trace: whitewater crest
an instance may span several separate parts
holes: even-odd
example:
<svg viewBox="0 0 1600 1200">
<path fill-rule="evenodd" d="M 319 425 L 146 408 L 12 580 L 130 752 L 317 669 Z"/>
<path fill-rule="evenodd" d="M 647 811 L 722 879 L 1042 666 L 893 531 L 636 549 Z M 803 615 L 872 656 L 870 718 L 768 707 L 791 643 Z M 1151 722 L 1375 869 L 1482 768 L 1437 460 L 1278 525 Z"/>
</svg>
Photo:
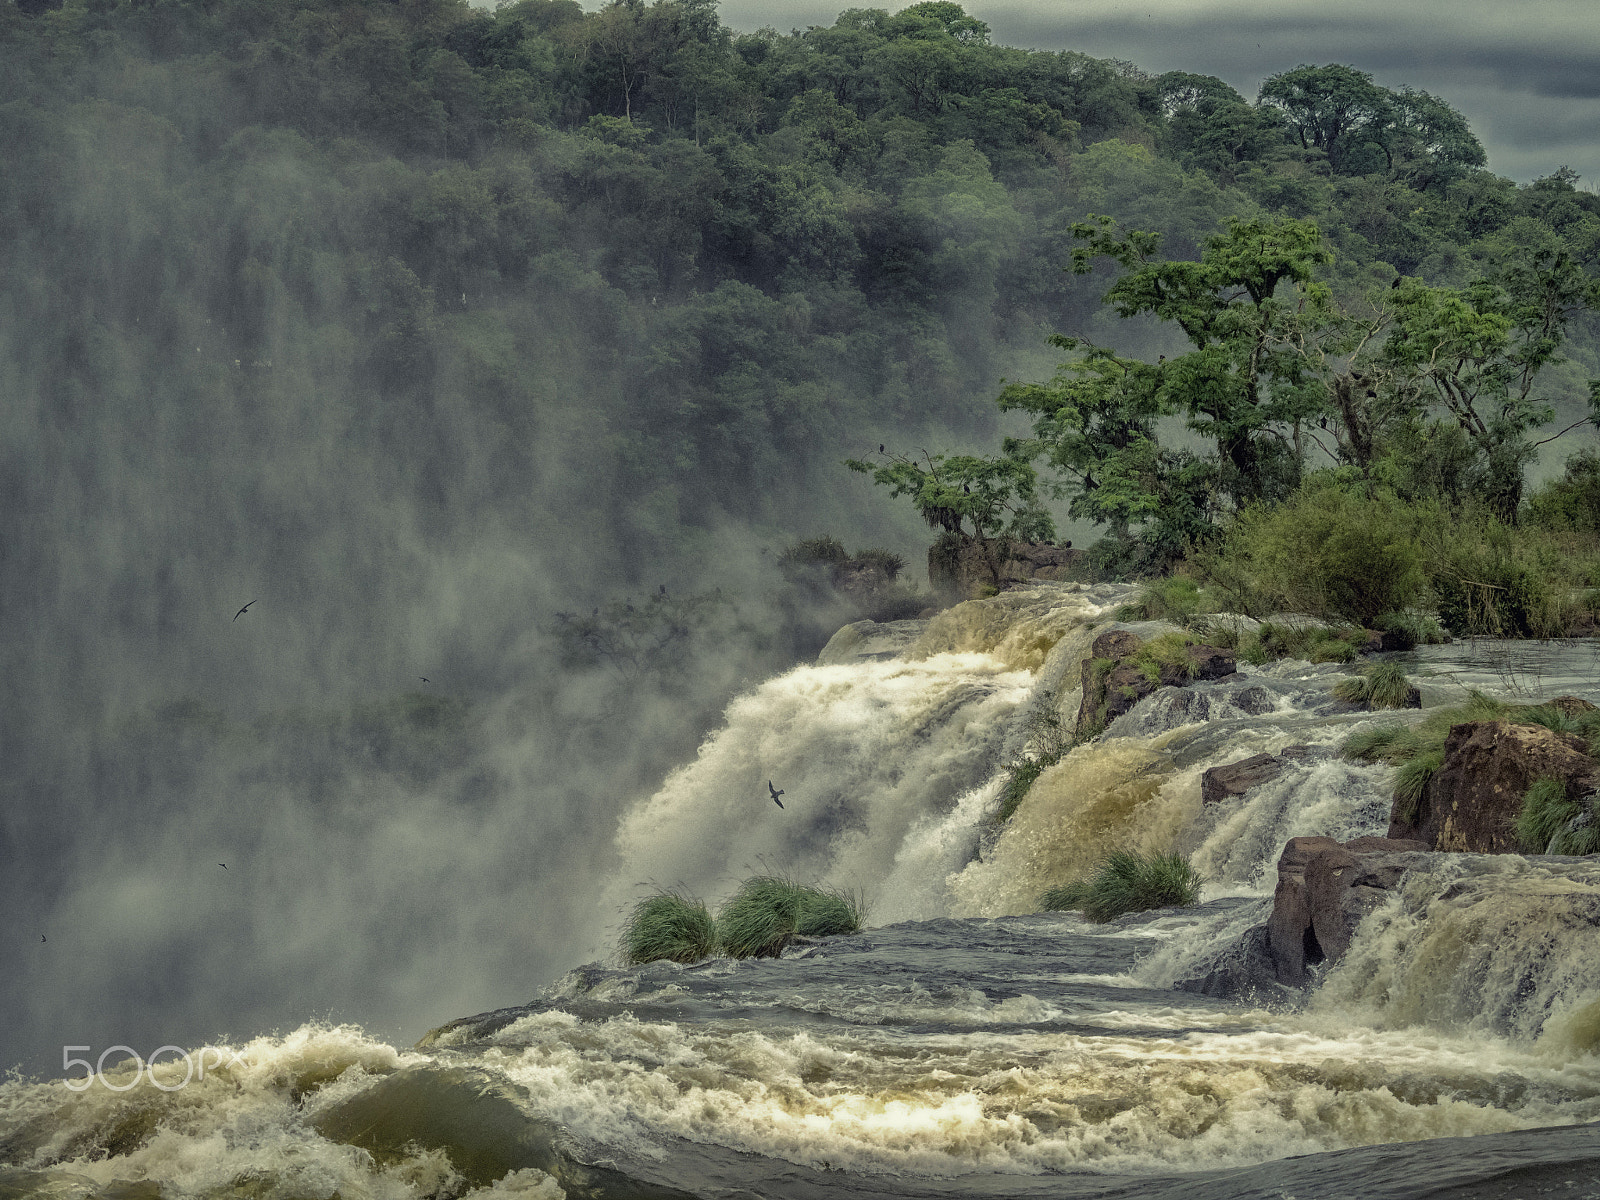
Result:
<svg viewBox="0 0 1600 1200">
<path fill-rule="evenodd" d="M 1271 908 L 1277 857 L 1291 836 L 1356 838 L 1385 832 L 1392 772 L 1339 758 L 1339 743 L 1375 718 L 1332 703 L 1340 668 L 1288 662 L 1146 697 L 1098 738 L 1065 751 L 1002 821 L 1009 770 L 1077 715 L 1083 662 L 1128 592 L 1045 584 L 958 606 L 929 621 L 848 627 L 819 658 L 740 695 L 695 757 L 620 816 L 605 903 L 618 914 L 659 886 L 718 902 L 754 872 L 856 892 L 868 902 L 868 928 L 851 936 L 798 940 L 778 959 L 579 966 L 526 1003 L 453 1021 L 402 1051 L 349 1026 L 313 1026 L 238 1046 L 243 1062 L 169 1092 L 174 1065 L 115 1067 L 80 1093 L 59 1080 L 0 1083 L 0 1194 L 88 1200 L 537 1197 L 1107 1196 L 1193 1198 L 1488 1195 L 1512 1173 L 1533 1195 L 1600 1176 L 1600 966 L 1600 867 L 1591 861 L 1432 855 L 1365 918 L 1347 955 L 1321 972 L 1306 1003 L 1220 999 L 1173 989 L 1238 944 Z M 1111 849 L 1185 852 L 1207 880 L 1200 904 L 1090 925 L 1076 914 L 1037 912 L 1042 890 L 1078 877 Z M 1206 771 L 1266 753 L 1278 764 L 1270 779 L 1206 801 Z M 1461 691 L 1435 679 L 1424 694 Z"/>
</svg>

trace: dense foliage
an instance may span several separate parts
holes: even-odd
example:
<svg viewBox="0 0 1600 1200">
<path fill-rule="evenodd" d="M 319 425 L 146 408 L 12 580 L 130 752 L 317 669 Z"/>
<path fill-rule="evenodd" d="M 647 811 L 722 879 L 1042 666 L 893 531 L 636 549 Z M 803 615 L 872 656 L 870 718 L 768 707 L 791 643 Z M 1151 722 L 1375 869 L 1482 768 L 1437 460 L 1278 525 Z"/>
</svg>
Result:
<svg viewBox="0 0 1600 1200">
<path fill-rule="evenodd" d="M 520 0 L 489 13 L 458 0 L 32 0 L 0 5 L 0 86 L 7 171 L 0 195 L 11 299 L 49 333 L 21 354 L 25 373 L 52 378 L 48 403 L 69 410 L 118 370 L 200 348 L 183 374 L 195 402 L 261 391 L 268 370 L 364 393 L 365 432 L 412 444 L 419 484 L 447 502 L 470 490 L 473 423 L 500 426 L 505 458 L 536 474 L 540 440 L 563 439 L 630 544 L 752 510 L 777 522 L 806 464 L 866 431 L 981 436 L 994 420 L 981 398 L 1053 328 L 1095 332 L 1099 288 L 1064 275 L 1076 225 L 1092 210 L 1164 235 L 1164 251 L 1184 261 L 1205 250 L 1204 278 L 1171 263 L 1132 271 L 1112 289 L 1118 310 L 1175 318 L 1198 351 L 1173 366 L 1190 420 L 1214 441 L 1224 472 L 1209 493 L 1183 457 L 1153 466 L 1145 428 L 1161 407 L 1148 381 L 1124 398 L 1104 464 L 1058 443 L 1085 514 L 1117 524 L 1145 516 L 1100 484 L 1107 470 L 1173 490 L 1160 537 L 1187 535 L 1212 497 L 1276 496 L 1295 476 L 1272 426 L 1316 411 L 1293 387 L 1277 386 L 1243 413 L 1226 393 L 1241 369 L 1285 385 L 1303 364 L 1238 358 L 1285 319 L 1258 288 L 1247 335 L 1213 328 L 1242 267 L 1226 251 L 1263 234 L 1283 240 L 1282 278 L 1301 284 L 1326 251 L 1293 217 L 1315 216 L 1350 282 L 1400 272 L 1463 282 L 1481 266 L 1537 250 L 1589 267 L 1600 245 L 1600 203 L 1561 175 L 1522 189 L 1482 171 L 1482 148 L 1449 104 L 1421 92 L 1384 90 L 1352 67 L 1299 67 L 1270 78 L 1254 105 L 1216 79 L 991 44 L 986 27 L 949 2 L 846 12 L 832 26 L 737 36 L 719 23 L 713 0 L 617 0 L 587 14 L 572 0 Z M 1098 347 L 1078 364 L 1079 392 L 1107 393 L 1127 363 Z M 1185 314 L 1161 310 L 1150 291 L 1182 276 Z"/>
</svg>

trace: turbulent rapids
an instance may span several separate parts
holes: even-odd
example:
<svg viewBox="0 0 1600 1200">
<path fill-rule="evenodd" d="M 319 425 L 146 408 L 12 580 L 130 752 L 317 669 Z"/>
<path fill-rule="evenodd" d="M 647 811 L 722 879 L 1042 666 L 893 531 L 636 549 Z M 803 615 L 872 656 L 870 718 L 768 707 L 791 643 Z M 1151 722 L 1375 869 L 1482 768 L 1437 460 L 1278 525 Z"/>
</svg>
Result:
<svg viewBox="0 0 1600 1200">
<path fill-rule="evenodd" d="M 578 966 L 524 1006 L 451 1021 L 408 1050 L 387 1046 L 353 1027 L 314 1025 L 213 1050 L 202 1078 L 175 1052 L 141 1072 L 131 1060 L 94 1080 L 9 1080 L 0 1096 L 0 1195 L 71 1198 L 528 1196 L 1485 1196 L 1600 1196 L 1600 981 L 1600 861 L 1470 857 L 1414 874 L 1363 923 L 1353 947 L 1302 1000 L 1240 1003 L 1173 989 L 1213 966 L 1270 907 L 1276 861 L 1287 837 L 1383 835 L 1388 825 L 1391 769 L 1344 762 L 1336 747 L 1371 715 L 1337 712 L 1330 691 L 1342 668 L 1287 661 L 1148 699 L 1041 774 L 1014 817 L 997 823 L 1007 764 L 1029 750 L 1042 715 L 1075 715 L 1080 662 L 1123 593 L 1051 584 L 959 606 L 930 621 L 846 627 L 820 657 L 739 697 L 697 755 L 619 821 L 617 877 L 597 889 L 597 902 L 619 914 L 654 885 L 718 902 L 757 870 L 856 892 L 870 905 L 867 931 L 794 944 L 779 959 Z M 1120 849 L 1185 852 L 1207 880 L 1201 904 L 1091 925 L 1075 914 L 1036 912 L 1039 894 Z M 1476 688 L 1600 696 L 1588 649 L 1559 656 L 1459 645 L 1417 652 L 1407 665 L 1431 705 Z M 1284 774 L 1219 803 L 1201 804 L 1206 768 L 1300 746 Z M 768 778 L 785 791 L 781 811 L 765 795 Z"/>
</svg>

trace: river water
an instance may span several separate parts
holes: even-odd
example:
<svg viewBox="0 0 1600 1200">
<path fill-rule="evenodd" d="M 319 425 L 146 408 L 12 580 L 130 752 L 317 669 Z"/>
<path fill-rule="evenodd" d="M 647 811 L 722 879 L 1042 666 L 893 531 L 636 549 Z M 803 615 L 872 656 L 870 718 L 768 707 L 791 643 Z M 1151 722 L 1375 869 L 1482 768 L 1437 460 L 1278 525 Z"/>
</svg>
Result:
<svg viewBox="0 0 1600 1200">
<path fill-rule="evenodd" d="M 1337 713 L 1329 690 L 1343 668 L 1286 662 L 1152 697 L 1041 775 L 1011 821 L 995 825 L 1005 763 L 1028 750 L 1045 714 L 1074 715 L 1077 665 L 1123 593 L 1052 585 L 960 606 L 928 622 L 844 631 L 815 666 L 798 668 L 739 697 L 697 755 L 618 822 L 619 872 L 596 886 L 595 904 L 619 914 L 654 886 L 684 889 L 715 905 L 751 874 L 771 872 L 860 893 L 870 908 L 865 932 L 793 944 L 780 959 L 575 968 L 525 1005 L 446 1023 L 413 1048 L 392 1046 L 354 1026 L 322 1024 L 113 1069 L 89 1081 L 10 1080 L 0 1098 L 0 1194 L 82 1198 L 538 1196 L 1040 1196 L 1243 1197 L 1600 1196 L 1600 963 L 1600 861 L 1462 857 L 1408 878 L 1307 998 L 1212 999 L 1173 987 L 1214 967 L 1269 909 L 1277 856 L 1288 836 L 1382 834 L 1387 826 L 1389 771 L 1339 760 L 1336 745 L 1373 715 Z M 1518 698 L 1600 694 L 1600 666 L 1591 643 L 1474 643 L 1425 648 L 1402 658 L 1432 705 L 1477 688 Z M 1038 896 L 1117 848 L 1186 851 L 1207 879 L 1201 905 L 1090 925 L 1074 914 L 1036 913 Z M 1201 805 L 1200 778 L 1206 767 L 1299 746 L 1285 774 L 1221 805 Z M 785 791 L 782 810 L 767 798 L 768 779 Z"/>
</svg>

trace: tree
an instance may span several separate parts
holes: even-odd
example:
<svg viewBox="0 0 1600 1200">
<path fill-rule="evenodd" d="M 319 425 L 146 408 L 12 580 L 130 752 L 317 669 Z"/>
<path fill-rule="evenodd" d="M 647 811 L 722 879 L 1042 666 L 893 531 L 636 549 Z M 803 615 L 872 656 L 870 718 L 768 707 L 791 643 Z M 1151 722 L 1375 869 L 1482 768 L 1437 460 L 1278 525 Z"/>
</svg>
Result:
<svg viewBox="0 0 1600 1200">
<path fill-rule="evenodd" d="M 880 463 L 853 459 L 844 462 L 851 470 L 871 475 L 875 484 L 888 487 L 892 496 L 909 495 L 926 523 L 964 544 L 978 545 L 996 586 L 1000 581 L 1003 543 L 1010 540 L 1030 541 L 1054 538 L 1053 521 L 1038 501 L 1037 473 L 1028 460 L 1011 454 L 988 458 L 970 455 L 929 455 L 924 451 L 920 460 L 899 453 L 887 452 Z"/>
<path fill-rule="evenodd" d="M 1236 503 L 1283 498 L 1299 481 L 1299 424 L 1325 411 L 1325 398 L 1308 381 L 1304 357 L 1293 347 L 1291 334 L 1302 325 L 1308 306 L 1313 316 L 1324 310 L 1328 289 L 1313 278 L 1315 268 L 1332 260 L 1315 223 L 1273 218 L 1231 221 L 1226 232 L 1208 238 L 1199 262 L 1159 259 L 1160 235 L 1136 231 L 1120 234 L 1108 217 L 1093 217 L 1074 226 L 1073 272 L 1091 272 L 1095 258 L 1109 257 L 1125 270 L 1103 298 L 1122 318 L 1146 314 L 1177 324 L 1195 349 L 1137 378 L 1142 386 L 1166 392 L 1172 399 L 1146 401 L 1147 410 L 1158 413 L 1166 403 L 1188 415 L 1189 428 L 1217 445 L 1215 486 Z"/>
<path fill-rule="evenodd" d="M 1029 459 L 1043 457 L 1056 473 L 1053 494 L 1070 500 L 1069 516 L 1108 525 L 1113 537 L 1125 541 L 1137 535 L 1153 558 L 1166 562 L 1180 555 L 1187 544 L 1207 537 L 1217 506 L 1213 472 L 1191 453 L 1165 450 L 1157 442 L 1156 421 L 1175 410 L 1175 400 L 1163 382 L 1164 367 L 1124 357 L 1080 339 L 1056 335 L 1049 340 L 1060 349 L 1082 353 L 1061 365 L 1051 382 L 1008 385 L 996 401 L 1003 410 L 1019 410 L 1033 415 L 1033 438 L 1007 440 L 1006 453 Z"/>
<path fill-rule="evenodd" d="M 1600 307 L 1600 282 L 1588 278 L 1565 250 L 1537 250 L 1490 278 L 1480 279 L 1464 289 L 1430 287 L 1415 279 L 1400 280 L 1393 297 L 1394 321 L 1376 359 L 1394 373 L 1396 390 L 1417 414 L 1441 408 L 1466 434 L 1482 458 L 1485 501 L 1502 520 L 1515 521 L 1523 488 L 1523 468 L 1536 451 L 1528 432 L 1553 419 L 1554 409 L 1535 389 L 1540 371 L 1565 360 L 1559 354 L 1570 320 L 1582 310 Z M 1600 380 L 1590 381 L 1591 404 L 1600 404 Z"/>
<path fill-rule="evenodd" d="M 1265 80 L 1259 94 L 1259 104 L 1282 109 L 1304 149 L 1321 149 L 1334 173 L 1346 173 L 1363 164 L 1358 153 L 1369 145 L 1382 147 L 1395 115 L 1390 93 L 1372 82 L 1371 75 L 1348 66 L 1332 64 L 1322 67 L 1303 65 Z"/>
</svg>

